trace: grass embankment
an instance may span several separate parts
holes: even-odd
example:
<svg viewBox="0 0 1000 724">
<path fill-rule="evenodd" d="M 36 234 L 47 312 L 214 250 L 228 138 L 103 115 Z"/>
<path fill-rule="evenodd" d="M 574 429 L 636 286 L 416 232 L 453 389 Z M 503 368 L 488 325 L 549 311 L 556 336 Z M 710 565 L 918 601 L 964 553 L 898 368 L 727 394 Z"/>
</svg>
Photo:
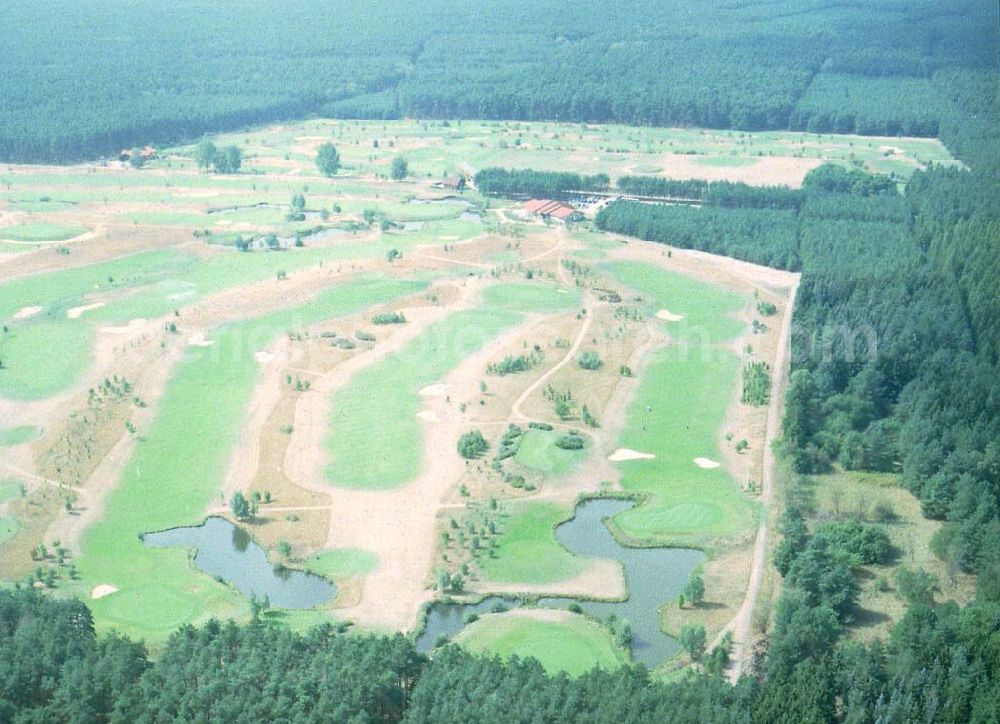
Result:
<svg viewBox="0 0 1000 724">
<path fill-rule="evenodd" d="M 332 580 L 338 580 L 366 574 L 374 570 L 378 564 L 378 557 L 373 553 L 364 549 L 342 548 L 319 551 L 308 558 L 304 562 L 304 566 L 308 571 Z"/>
<path fill-rule="evenodd" d="M 29 425 L 10 428 L 0 428 L 0 447 L 10 447 L 30 442 L 38 438 L 41 432 L 38 427 Z"/>
<path fill-rule="evenodd" d="M 121 590 L 91 603 L 99 629 L 116 628 L 132 636 L 161 639 L 184 623 L 215 617 L 243 617 L 248 611 L 247 601 L 233 590 L 196 571 L 188 562 L 185 550 L 145 548 L 139 539 L 140 533 L 198 523 L 216 495 L 259 370 L 254 354 L 296 322 L 306 323 L 357 312 L 373 304 L 414 292 L 418 284 L 383 280 L 352 282 L 329 290 L 310 303 L 245 322 L 224 326 L 210 336 L 215 345 L 208 349 L 192 348 L 179 364 L 162 399 L 156 417 L 132 456 L 115 491 L 108 497 L 103 517 L 86 532 L 79 567 L 85 587 L 107 583 Z"/>
<path fill-rule="evenodd" d="M 597 666 L 608 670 L 616 670 L 627 663 L 627 656 L 614 642 L 609 631 L 600 625 L 580 615 L 551 611 L 517 611 L 504 614 L 487 614 L 466 628 L 454 638 L 456 643 L 473 652 L 495 654 L 506 660 L 512 656 L 537 658 L 548 673 L 565 672 L 574 676 L 582 674 Z"/>
</svg>

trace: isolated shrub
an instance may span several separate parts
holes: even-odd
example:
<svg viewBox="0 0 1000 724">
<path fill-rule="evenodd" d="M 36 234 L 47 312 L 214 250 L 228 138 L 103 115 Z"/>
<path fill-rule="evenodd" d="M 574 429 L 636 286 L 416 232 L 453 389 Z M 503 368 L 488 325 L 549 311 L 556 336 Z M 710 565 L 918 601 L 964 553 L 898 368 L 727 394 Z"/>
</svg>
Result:
<svg viewBox="0 0 1000 724">
<path fill-rule="evenodd" d="M 704 580 L 700 571 L 695 570 L 691 575 L 684 589 L 683 594 L 687 601 L 696 606 L 700 605 L 704 601 L 705 589 Z"/>
<path fill-rule="evenodd" d="M 404 314 L 400 312 L 390 312 L 386 313 L 381 313 L 377 314 L 372 317 L 372 323 L 377 325 L 402 324 L 407 321 Z"/>
<path fill-rule="evenodd" d="M 477 430 L 474 430 L 463 434 L 459 439 L 457 447 L 459 453 L 463 458 L 470 459 L 476 459 L 482 456 L 488 450 L 488 444 L 481 432 Z"/>
<path fill-rule="evenodd" d="M 856 565 L 885 564 L 891 555 L 892 547 L 887 534 L 882 528 L 855 520 L 839 523 L 832 523 L 821 527 L 815 537 L 825 542 L 830 548 L 845 551 Z"/>
<path fill-rule="evenodd" d="M 572 433 L 560 437 L 556 440 L 555 445 L 560 448 L 566 450 L 578 450 L 583 448 L 585 444 L 585 440 L 580 436 Z"/>
<path fill-rule="evenodd" d="M 704 626 L 698 625 L 685 625 L 681 627 L 679 641 L 681 645 L 689 654 L 693 661 L 700 661 L 705 651 L 707 637 Z"/>
<path fill-rule="evenodd" d="M 249 502 L 242 492 L 238 491 L 233 494 L 230 503 L 230 507 L 233 514 L 238 520 L 248 520 L 251 516 L 251 511 Z"/>
<path fill-rule="evenodd" d="M 358 340 L 368 342 L 374 342 L 377 338 L 372 334 L 363 330 L 358 330 L 355 332 L 355 336 Z"/>
<path fill-rule="evenodd" d="M 588 350 L 584 352 L 578 357 L 577 362 L 582 369 L 591 370 L 599 370 L 603 364 L 603 362 L 595 351 Z"/>
</svg>

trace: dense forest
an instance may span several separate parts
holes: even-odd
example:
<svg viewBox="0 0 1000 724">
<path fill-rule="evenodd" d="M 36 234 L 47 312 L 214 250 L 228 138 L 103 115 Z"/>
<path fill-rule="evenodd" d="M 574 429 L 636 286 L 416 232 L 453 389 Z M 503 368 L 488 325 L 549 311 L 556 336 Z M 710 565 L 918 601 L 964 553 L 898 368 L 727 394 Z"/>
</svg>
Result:
<svg viewBox="0 0 1000 724">
<path fill-rule="evenodd" d="M 626 9 L 616 0 L 593 0 L 582 13 L 574 2 L 443 0 L 351 3 L 344 0 L 290 0 L 277 9 L 268 0 L 142 0 L 100 3 L 101 23 L 93 22 L 94 4 L 64 0 L 6 2 L 0 30 L 0 161 L 61 163 L 116 154 L 121 149 L 193 138 L 205 133 L 309 115 L 349 118 L 468 118 L 583 121 L 759 130 L 772 129 L 950 136 L 966 100 L 996 95 L 997 4 L 991 0 L 841 0 L 635 0 Z"/>
</svg>

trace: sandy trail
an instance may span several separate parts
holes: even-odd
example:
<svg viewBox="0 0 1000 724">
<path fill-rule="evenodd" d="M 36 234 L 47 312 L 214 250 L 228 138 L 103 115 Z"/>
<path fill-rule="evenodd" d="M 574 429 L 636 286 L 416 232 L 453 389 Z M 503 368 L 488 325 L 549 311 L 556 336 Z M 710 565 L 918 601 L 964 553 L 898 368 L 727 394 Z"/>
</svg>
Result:
<svg viewBox="0 0 1000 724">
<path fill-rule="evenodd" d="M 780 426 L 784 400 L 784 391 L 789 365 L 791 325 L 798 282 L 797 276 L 790 289 L 779 338 L 777 355 L 772 370 L 772 389 L 767 418 L 767 428 L 764 445 L 764 462 L 761 501 L 768 513 L 761 518 L 754 546 L 748 587 L 743 601 L 737 614 L 720 632 L 710 645 L 709 650 L 719 644 L 727 631 L 733 634 L 733 648 L 728 676 L 734 684 L 746 669 L 752 646 L 752 616 L 766 567 L 768 526 L 776 467 L 774 443 L 780 433 Z"/>
<path fill-rule="evenodd" d="M 421 471 L 415 480 L 397 489 L 379 490 L 329 489 L 334 508 L 331 513 L 329 547 L 356 547 L 377 551 L 381 563 L 366 579 L 359 604 L 341 610 L 342 614 L 361 625 L 410 631 L 417 625 L 419 608 L 436 594 L 427 585 L 434 562 L 436 517 L 444 496 L 459 480 L 468 463 L 457 454 L 455 443 L 461 433 L 473 425 L 468 415 L 460 412 L 458 402 L 439 397 L 424 399 L 442 422 L 431 424 L 425 422 Z M 460 394 L 475 394 L 487 363 L 524 334 L 522 325 L 508 330 L 478 352 L 464 359 L 458 368 L 443 380 Z"/>
</svg>

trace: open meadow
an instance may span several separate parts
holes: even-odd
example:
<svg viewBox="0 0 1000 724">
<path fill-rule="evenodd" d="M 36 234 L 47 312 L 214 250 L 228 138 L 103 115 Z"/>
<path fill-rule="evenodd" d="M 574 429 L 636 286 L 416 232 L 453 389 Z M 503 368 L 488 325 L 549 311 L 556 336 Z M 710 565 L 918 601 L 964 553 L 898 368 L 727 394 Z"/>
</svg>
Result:
<svg viewBox="0 0 1000 724">
<path fill-rule="evenodd" d="M 296 628 L 327 620 L 368 630 L 418 632 L 430 605 L 501 595 L 539 604 L 484 616 L 454 638 L 471 650 L 539 658 L 548 670 L 579 674 L 596 664 L 611 669 L 632 658 L 622 622 L 563 605 L 571 601 L 614 607 L 630 597 L 625 550 L 670 546 L 687 549 L 664 573 L 662 598 L 648 604 L 657 636 L 688 621 L 703 621 L 712 637 L 727 627 L 744 600 L 761 505 L 767 411 L 740 401 L 742 370 L 749 362 L 776 362 L 796 275 L 707 254 L 600 233 L 587 218 L 564 225 L 525 212 L 519 203 L 453 185 L 486 166 L 740 181 L 798 186 L 806 172 L 825 161 L 879 170 L 892 161 L 902 173 L 948 156 L 936 141 L 875 139 L 783 133 L 746 134 L 545 123 L 307 121 L 215 137 L 216 145 L 239 147 L 244 162 L 238 174 L 209 173 L 195 164 L 196 146 L 163 149 L 140 169 L 122 163 L 0 169 L 0 315 L 4 324 L 0 341 L 0 576 L 88 599 L 99 630 L 119 630 L 158 646 L 181 624 L 261 615 Z M 570 548 L 559 530 L 594 495 L 633 501 L 579 535 L 614 537 L 605 554 Z M 705 607 L 658 612 L 698 565 L 708 582 Z M 313 159 L 324 142 L 336 144 L 343 166 L 332 176 L 320 175 Z M 247 582 L 230 567 L 252 554 L 265 565 Z M 189 529 L 202 543 L 150 544 L 163 530 L 182 538 Z M 398 158 L 409 165 L 404 179 L 391 178 Z M 764 325 L 759 311 L 762 300 L 772 306 Z"/>
</svg>

